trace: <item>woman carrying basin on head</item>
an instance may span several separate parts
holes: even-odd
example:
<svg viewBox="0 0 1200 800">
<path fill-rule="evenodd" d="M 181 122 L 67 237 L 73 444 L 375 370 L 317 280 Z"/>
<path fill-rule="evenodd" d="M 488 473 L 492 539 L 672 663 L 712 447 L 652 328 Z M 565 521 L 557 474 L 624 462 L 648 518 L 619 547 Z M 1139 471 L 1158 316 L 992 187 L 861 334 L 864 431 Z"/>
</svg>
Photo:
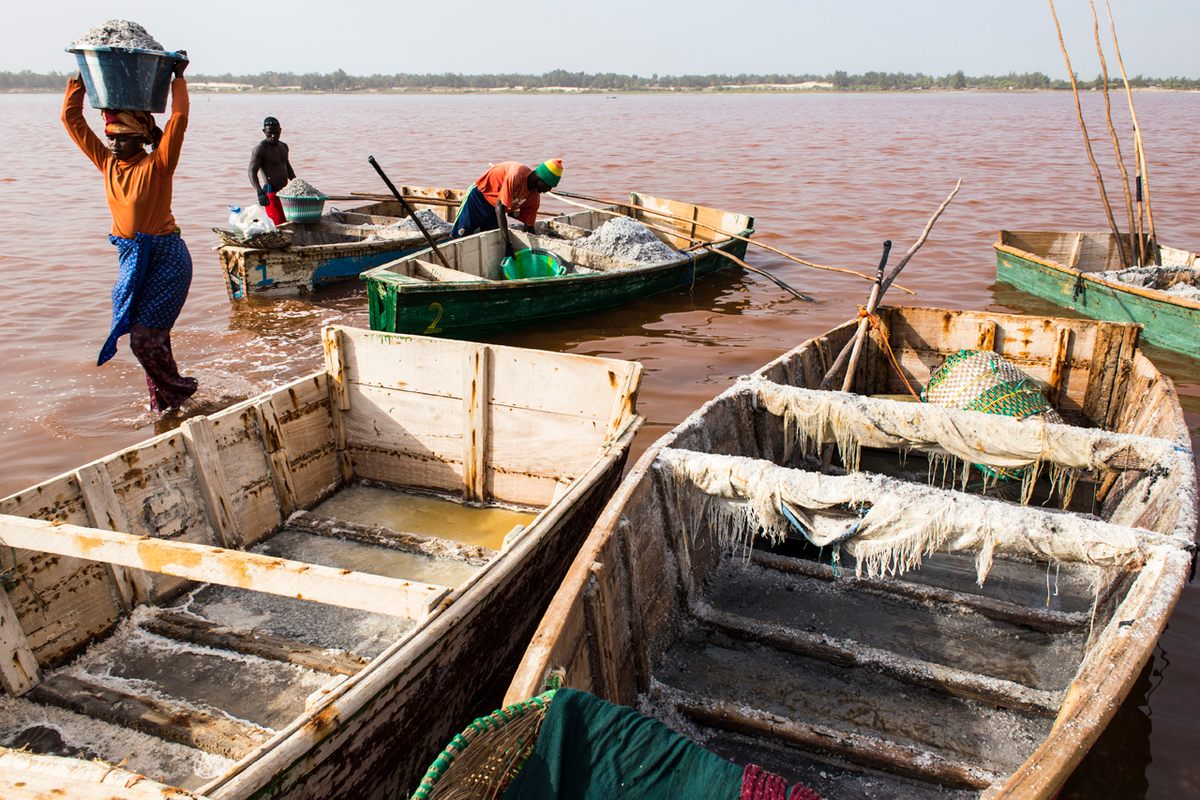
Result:
<svg viewBox="0 0 1200 800">
<path fill-rule="evenodd" d="M 188 119 L 188 96 L 183 73 L 188 61 L 175 62 L 171 116 L 161 131 L 148 111 L 103 110 L 107 146 L 89 127 L 83 115 L 84 84 L 80 76 L 69 79 L 61 118 L 71 138 L 104 176 L 106 197 L 113 220 L 110 242 L 118 248 L 119 272 L 112 293 L 113 312 L 110 333 L 100 352 L 97 364 L 104 364 L 116 353 L 118 337 L 130 333 L 130 348 L 147 374 L 151 410 L 160 411 L 177 407 L 197 390 L 197 380 L 180 375 L 171 351 L 170 332 L 185 302 L 192 277 L 192 259 L 171 211 L 173 174 L 177 166 Z"/>
</svg>

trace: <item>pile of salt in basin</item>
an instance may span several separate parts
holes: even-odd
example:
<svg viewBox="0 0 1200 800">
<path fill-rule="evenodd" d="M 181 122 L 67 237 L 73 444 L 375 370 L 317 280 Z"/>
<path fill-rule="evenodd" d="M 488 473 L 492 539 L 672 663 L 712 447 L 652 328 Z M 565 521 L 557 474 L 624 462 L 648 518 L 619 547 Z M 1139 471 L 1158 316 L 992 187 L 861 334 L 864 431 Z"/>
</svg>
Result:
<svg viewBox="0 0 1200 800">
<path fill-rule="evenodd" d="M 278 193 L 279 197 L 300 198 L 322 198 L 326 196 L 324 193 L 302 179 L 297 177 L 291 179 L 283 190 Z"/>
<path fill-rule="evenodd" d="M 75 47 L 98 46 L 105 46 L 164 51 L 163 46 L 138 23 L 126 20 L 112 19 L 94 27 L 73 43 Z"/>
</svg>

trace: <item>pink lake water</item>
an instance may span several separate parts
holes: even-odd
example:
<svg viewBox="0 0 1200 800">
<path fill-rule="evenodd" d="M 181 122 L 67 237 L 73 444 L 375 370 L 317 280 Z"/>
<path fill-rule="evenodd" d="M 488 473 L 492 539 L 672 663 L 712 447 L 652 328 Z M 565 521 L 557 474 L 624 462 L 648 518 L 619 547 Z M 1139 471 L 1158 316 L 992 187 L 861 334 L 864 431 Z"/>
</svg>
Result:
<svg viewBox="0 0 1200 800">
<path fill-rule="evenodd" d="M 396 183 L 465 187 L 492 161 L 564 158 L 563 189 L 617 199 L 634 190 L 752 214 L 758 239 L 816 262 L 873 271 L 883 239 L 893 239 L 898 258 L 960 176 L 964 186 L 900 281 L 919 294 L 888 296 L 893 303 L 1047 313 L 1063 310 L 995 283 L 992 244 L 999 229 L 1106 230 L 1069 94 L 913 94 L 536 96 L 197 95 L 175 186 L 174 212 L 196 261 L 191 293 L 172 338 L 182 370 L 200 379 L 205 410 L 269 389 L 320 366 L 319 326 L 327 322 L 368 326 L 365 300 L 357 289 L 233 308 L 227 301 L 209 229 L 226 221 L 227 207 L 254 201 L 245 170 L 264 115 L 280 117 L 298 175 L 331 195 L 383 189 L 366 159 L 373 153 Z M 59 96 L 0 94 L 0 136 L 11 152 L 0 182 L 7 220 L 0 230 L 0 451 L 5 453 L 0 496 L 126 446 L 174 423 L 149 414 L 141 370 L 123 342 L 118 358 L 98 369 L 94 358 L 107 332 L 115 257 L 100 176 L 70 142 L 58 121 Z M 639 360 L 647 369 L 638 405 L 648 419 L 632 456 L 735 378 L 853 315 L 870 287 L 855 278 L 810 270 L 751 247 L 749 260 L 816 298 L 802 303 L 760 277 L 729 271 L 694 286 L 598 314 L 492 338 L 501 343 Z M 1066 788 L 1062 797 L 1175 798 L 1200 794 L 1200 765 L 1192 746 L 1200 710 L 1200 588 L 1189 584 L 1148 669 L 1109 729 Z M 1175 247 L 1200 250 L 1200 189 L 1194 171 L 1200 151 L 1200 93 L 1143 92 L 1136 97 L 1147 150 L 1158 238 Z M 1195 445 L 1200 437 L 1200 361 L 1148 348 L 1157 365 L 1176 381 Z M 1096 150 L 1116 203 L 1121 195 L 1098 96 L 1085 97 Z"/>
</svg>

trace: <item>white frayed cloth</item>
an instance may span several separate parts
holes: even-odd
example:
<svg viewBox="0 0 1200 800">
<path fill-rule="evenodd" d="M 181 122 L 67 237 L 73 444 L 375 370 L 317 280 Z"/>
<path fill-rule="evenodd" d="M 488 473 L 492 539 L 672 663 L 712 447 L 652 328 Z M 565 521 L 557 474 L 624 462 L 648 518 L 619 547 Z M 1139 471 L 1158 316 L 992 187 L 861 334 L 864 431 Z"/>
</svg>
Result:
<svg viewBox="0 0 1200 800">
<path fill-rule="evenodd" d="M 876 399 L 848 393 L 819 391 L 783 386 L 758 378 L 747 378 L 742 387 L 754 392 L 756 404 L 784 421 L 785 447 L 799 446 L 803 455 L 815 455 L 827 444 L 836 443 L 845 466 L 857 472 L 861 448 L 898 449 L 913 448 L 954 457 L 961 462 L 944 467 L 955 474 L 965 465 L 980 464 L 996 469 L 1034 467 L 1029 474 L 1036 476 L 1043 462 L 1052 466 L 1052 478 L 1062 483 L 1067 496 L 1080 471 L 1102 472 L 1123 469 L 1146 469 L 1154 464 L 1169 471 L 1191 468 L 1191 456 L 1186 447 L 1170 441 L 1047 422 L 1039 418 L 1019 420 L 1007 416 L 949 409 L 925 404 Z"/>
<path fill-rule="evenodd" d="M 1103 566 L 1120 566 L 1144 559 L 1146 546 L 1168 538 L 1152 532 L 1110 524 L 1089 516 L 1021 506 L 958 492 L 923 486 L 873 474 L 827 475 L 782 467 L 768 461 L 663 448 L 655 463 L 674 486 L 679 511 L 687 507 L 685 524 L 717 526 L 718 538 L 727 545 L 746 547 L 758 536 L 779 542 L 794 528 L 780 510 L 783 502 L 805 514 L 809 539 L 819 546 L 844 545 L 857 560 L 857 571 L 871 576 L 899 574 L 921 565 L 922 557 L 937 551 L 975 551 L 978 581 L 983 584 L 996 554 L 1017 555 L 1052 561 L 1079 562 Z M 694 488 L 718 501 L 686 503 L 685 497 Z"/>
</svg>

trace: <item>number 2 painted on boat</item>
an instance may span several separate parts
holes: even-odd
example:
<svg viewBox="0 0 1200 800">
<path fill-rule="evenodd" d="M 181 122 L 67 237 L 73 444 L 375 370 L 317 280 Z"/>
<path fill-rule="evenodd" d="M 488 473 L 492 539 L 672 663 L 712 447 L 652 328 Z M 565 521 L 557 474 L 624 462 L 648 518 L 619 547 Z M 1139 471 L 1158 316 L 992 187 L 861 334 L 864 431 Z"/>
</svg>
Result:
<svg viewBox="0 0 1200 800">
<path fill-rule="evenodd" d="M 444 312 L 442 303 L 434 301 L 429 306 L 430 311 L 434 313 L 434 318 L 423 332 L 427 334 L 435 334 L 441 331 L 439 324 Z"/>
</svg>

